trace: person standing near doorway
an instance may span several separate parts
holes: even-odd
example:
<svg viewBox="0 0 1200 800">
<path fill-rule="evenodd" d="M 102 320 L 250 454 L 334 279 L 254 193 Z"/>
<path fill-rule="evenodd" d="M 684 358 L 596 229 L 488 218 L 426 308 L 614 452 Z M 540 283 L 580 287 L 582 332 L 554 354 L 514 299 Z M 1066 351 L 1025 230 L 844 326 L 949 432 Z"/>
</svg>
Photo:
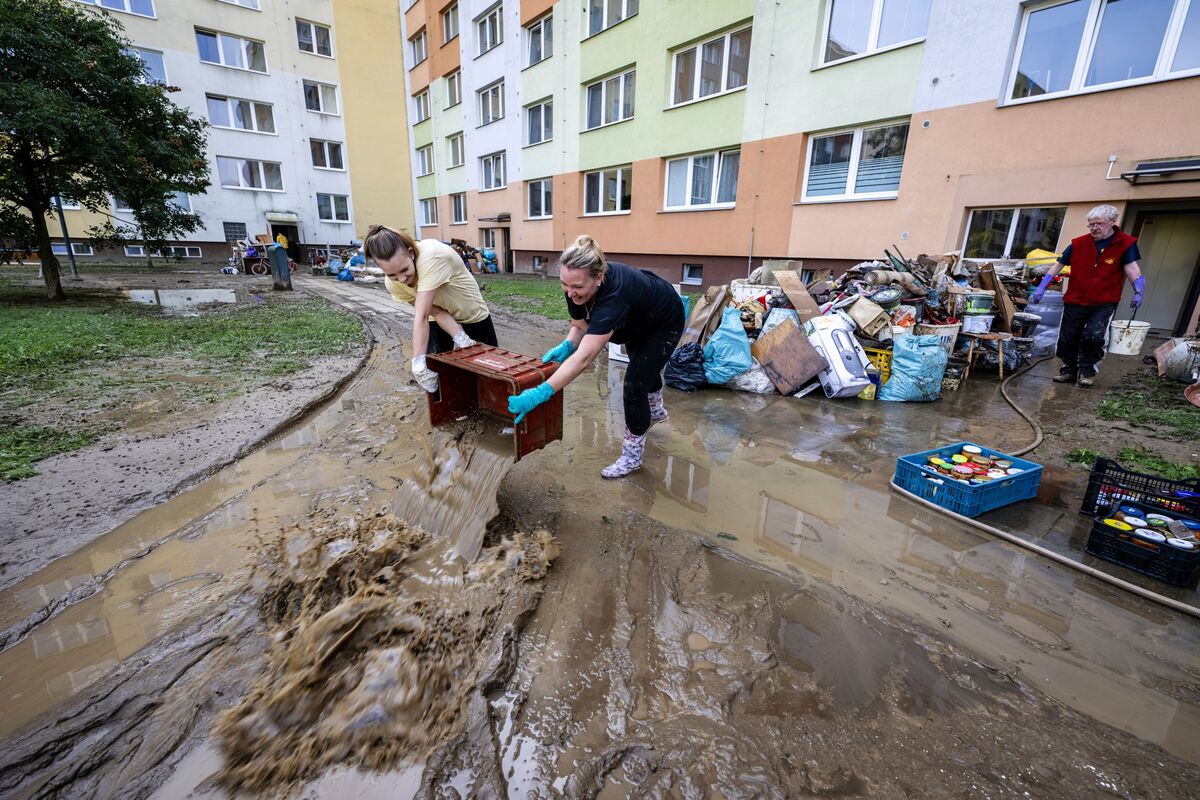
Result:
<svg viewBox="0 0 1200 800">
<path fill-rule="evenodd" d="M 559 257 L 560 278 L 572 322 L 565 340 L 543 356 L 543 362 L 561 362 L 560 368 L 545 382 L 508 398 L 508 410 L 520 418 L 561 390 L 585 370 L 610 341 L 625 345 L 629 360 L 624 379 L 623 400 L 625 423 L 622 451 L 617 461 L 600 471 L 603 478 L 610 479 L 626 476 L 642 466 L 646 436 L 651 425 L 669 419 L 663 400 L 662 371 L 681 337 L 685 322 L 682 301 L 672 286 L 655 274 L 608 259 L 594 240 L 585 235 L 577 238 Z"/>
<path fill-rule="evenodd" d="M 1056 353 L 1063 363 L 1055 382 L 1091 386 L 1104 356 L 1107 330 L 1122 296 L 1125 279 L 1135 288 L 1129 307 L 1136 312 L 1143 301 L 1146 281 L 1141 272 L 1136 238 L 1120 230 L 1116 223 L 1119 212 L 1114 206 L 1105 204 L 1094 207 L 1087 216 L 1088 234 L 1074 238 L 1029 297 L 1029 303 L 1040 303 L 1050 282 L 1068 263 L 1071 268 L 1067 291 L 1063 298 L 1064 308 Z"/>
<path fill-rule="evenodd" d="M 429 239 L 418 242 L 406 233 L 381 225 L 372 225 L 364 242 L 364 254 L 385 272 L 385 285 L 394 300 L 414 306 L 411 370 L 417 383 L 426 391 L 432 393 L 438 390 L 438 375 L 426 365 L 426 356 L 480 343 L 497 346 L 498 342 L 488 307 L 484 301 L 478 285 L 455 250 L 438 240 Z"/>
</svg>

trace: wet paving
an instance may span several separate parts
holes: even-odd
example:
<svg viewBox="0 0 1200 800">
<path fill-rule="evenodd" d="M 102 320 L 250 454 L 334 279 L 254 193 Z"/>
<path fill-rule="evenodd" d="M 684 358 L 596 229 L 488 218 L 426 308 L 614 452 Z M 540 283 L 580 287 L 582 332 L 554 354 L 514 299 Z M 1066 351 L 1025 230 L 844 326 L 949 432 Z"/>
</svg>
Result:
<svg viewBox="0 0 1200 800">
<path fill-rule="evenodd" d="M 258 601 L 268 544 L 318 511 L 351 517 L 387 509 L 440 535 L 478 525 L 481 499 L 514 529 L 548 528 L 563 551 L 517 641 L 511 676 L 471 699 L 463 733 L 420 758 L 409 755 L 378 775 L 352 758 L 293 789 L 309 797 L 661 797 L 934 796 L 1187 797 L 1200 777 L 1200 623 L 914 505 L 887 489 L 896 455 L 966 438 L 1006 451 L 1028 442 L 1028 428 L 996 395 L 994 381 L 976 380 L 952 397 L 928 406 L 758 396 L 720 390 L 667 394 L 671 419 L 649 435 L 645 468 L 625 480 L 605 482 L 597 476 L 620 447 L 622 366 L 601 360 L 566 392 L 564 440 L 515 464 L 447 467 L 447 445 L 432 432 L 397 339 L 411 324 L 376 289 L 319 284 L 367 316 L 380 343 L 366 369 L 334 402 L 264 448 L 0 594 L 1 795 L 219 797 L 220 745 L 210 734 L 213 718 L 246 695 L 270 648 Z M 1048 473 L 1038 500 L 988 516 L 990 521 L 1064 548 L 1079 547 L 1078 480 Z M 501 343 L 514 350 L 539 353 L 562 336 L 554 329 L 500 324 Z M 429 500 L 441 474 L 459 493 Z M 1031 402 L 1042 395 L 1030 380 L 1019 392 Z M 1069 400 L 1048 393 L 1047 408 Z"/>
</svg>

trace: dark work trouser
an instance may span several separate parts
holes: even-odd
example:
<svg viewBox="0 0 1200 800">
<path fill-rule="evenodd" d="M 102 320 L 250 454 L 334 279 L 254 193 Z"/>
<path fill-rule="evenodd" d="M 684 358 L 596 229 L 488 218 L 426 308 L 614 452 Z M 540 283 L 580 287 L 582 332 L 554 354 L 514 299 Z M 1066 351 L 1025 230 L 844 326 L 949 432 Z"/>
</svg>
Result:
<svg viewBox="0 0 1200 800">
<path fill-rule="evenodd" d="M 1063 371 L 1080 373 L 1090 376 L 1096 373 L 1105 354 L 1105 346 L 1109 324 L 1119 303 L 1110 303 L 1094 306 L 1087 306 L 1065 303 L 1057 347 L 1057 355 L 1063 362 Z"/>
<path fill-rule="evenodd" d="M 460 323 L 465 333 L 478 343 L 498 346 L 496 334 L 490 316 L 476 323 Z M 449 352 L 454 349 L 453 337 L 442 329 L 436 322 L 430 320 L 429 325 L 430 336 L 427 353 L 431 354 Z"/>
<path fill-rule="evenodd" d="M 632 433 L 639 436 L 644 435 L 650 427 L 650 410 L 648 394 L 663 389 L 662 373 L 682 334 L 683 326 L 681 306 L 678 323 L 673 322 L 669 329 L 656 331 L 645 338 L 635 342 L 624 344 L 629 361 L 624 380 L 623 400 L 626 428 Z"/>
</svg>

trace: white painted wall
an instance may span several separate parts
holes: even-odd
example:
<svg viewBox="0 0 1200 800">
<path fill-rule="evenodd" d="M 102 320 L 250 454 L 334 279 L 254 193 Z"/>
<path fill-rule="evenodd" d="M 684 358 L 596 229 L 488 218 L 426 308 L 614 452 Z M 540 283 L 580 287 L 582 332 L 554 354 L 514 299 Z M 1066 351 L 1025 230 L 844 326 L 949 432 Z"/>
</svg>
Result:
<svg viewBox="0 0 1200 800">
<path fill-rule="evenodd" d="M 519 0 L 507 0 L 502 7 L 504 27 L 502 44 L 479 56 L 479 39 L 476 18 L 496 4 L 490 0 L 469 0 L 459 5 L 463 16 L 460 20 L 464 101 L 470 105 L 464 112 L 466 175 L 465 187 L 480 191 L 482 178 L 479 157 L 501 151 L 506 151 L 506 177 L 509 185 L 521 181 L 521 112 L 522 96 L 520 82 L 522 35 Z M 504 78 L 504 118 L 481 128 L 477 91 L 500 78 Z"/>
<path fill-rule="evenodd" d="M 1004 91 L 1024 4 L 1011 0 L 1000 2 L 993 0 L 933 0 L 926 43 L 915 95 L 914 113 L 987 101 L 998 102 Z"/>
</svg>

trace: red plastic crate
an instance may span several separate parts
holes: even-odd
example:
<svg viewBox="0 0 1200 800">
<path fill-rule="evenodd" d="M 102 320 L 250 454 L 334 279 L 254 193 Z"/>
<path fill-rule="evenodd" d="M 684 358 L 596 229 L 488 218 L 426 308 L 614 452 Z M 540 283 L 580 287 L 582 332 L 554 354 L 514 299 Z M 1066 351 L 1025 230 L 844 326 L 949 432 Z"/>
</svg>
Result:
<svg viewBox="0 0 1200 800">
<path fill-rule="evenodd" d="M 546 381 L 560 365 L 553 362 L 543 364 L 539 358 L 519 354 L 488 345 L 478 344 L 467 348 L 428 356 L 427 365 L 439 375 L 439 392 L 429 395 L 430 421 L 435 427 L 447 424 L 479 410 L 487 411 L 513 424 L 516 416 L 508 411 L 508 397 Z M 562 440 L 563 416 L 562 392 L 556 392 L 549 400 L 528 413 L 519 425 L 515 425 L 514 448 L 516 460 L 557 440 Z"/>
</svg>

